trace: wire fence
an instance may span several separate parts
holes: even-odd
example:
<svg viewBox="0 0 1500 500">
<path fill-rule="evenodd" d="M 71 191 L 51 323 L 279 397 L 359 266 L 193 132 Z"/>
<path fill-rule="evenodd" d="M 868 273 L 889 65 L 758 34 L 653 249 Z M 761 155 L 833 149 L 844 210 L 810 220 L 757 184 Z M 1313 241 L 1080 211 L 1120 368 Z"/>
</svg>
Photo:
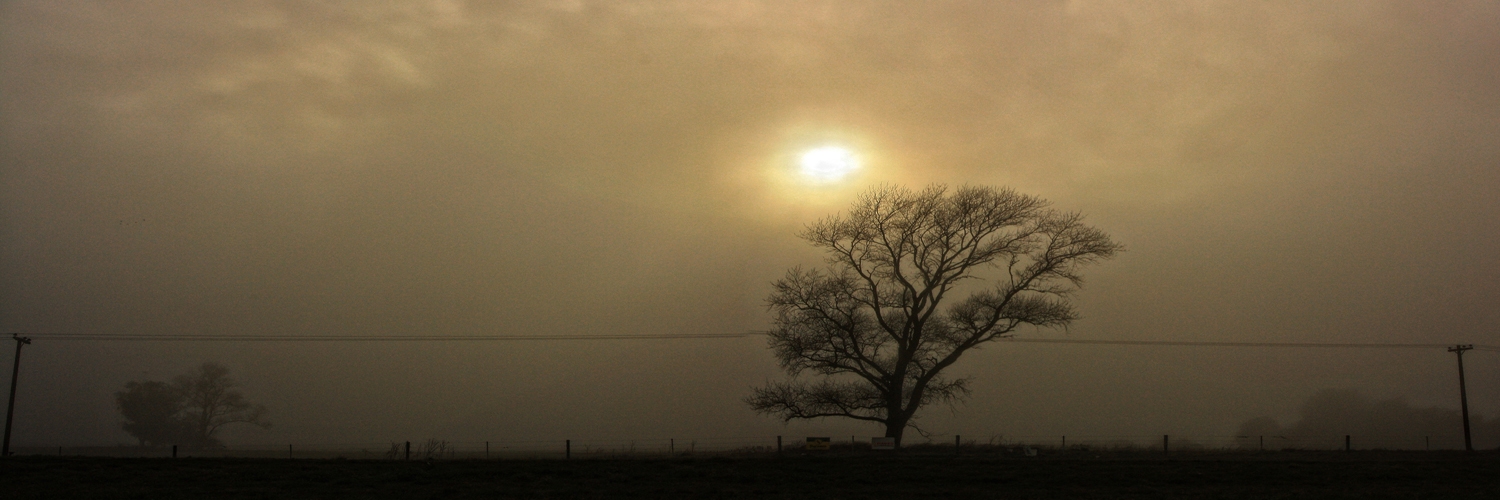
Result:
<svg viewBox="0 0 1500 500">
<path fill-rule="evenodd" d="M 1182 452 L 1203 451 L 1362 450 L 1401 450 L 1412 451 L 1465 449 L 1462 435 L 1408 435 L 1404 436 L 1341 434 L 1304 436 L 1264 435 L 1124 435 L 996 436 L 984 441 L 963 439 L 963 443 L 971 443 L 977 446 L 1028 446 L 1040 449 L 1065 450 L 1139 450 Z"/>
<path fill-rule="evenodd" d="M 547 440 L 452 441 L 436 439 L 351 443 L 295 443 L 284 445 L 232 445 L 220 448 L 193 448 L 173 446 L 13 446 L 15 455 L 34 455 L 155 458 L 245 458 L 387 460 L 505 460 L 677 458 L 740 456 L 773 456 L 779 453 L 817 453 L 825 451 L 821 446 L 808 446 L 809 436 L 750 436 L 743 437 Z M 1463 450 L 1462 436 L 1363 436 L 1350 434 L 1309 436 L 1153 435 L 992 435 L 977 436 L 949 435 L 908 436 L 901 445 L 904 453 L 956 453 L 1031 456 L 1077 452 L 1164 453 L 1246 452 L 1357 450 Z M 813 436 L 827 441 L 826 452 L 890 453 L 871 446 L 873 438 L 866 436 Z"/>
</svg>

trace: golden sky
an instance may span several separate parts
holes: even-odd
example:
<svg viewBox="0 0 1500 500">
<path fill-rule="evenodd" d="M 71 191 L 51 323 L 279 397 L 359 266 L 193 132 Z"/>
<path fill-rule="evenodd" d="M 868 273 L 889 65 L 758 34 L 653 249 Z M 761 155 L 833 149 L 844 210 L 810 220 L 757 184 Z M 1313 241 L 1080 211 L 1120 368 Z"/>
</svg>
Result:
<svg viewBox="0 0 1500 500">
<path fill-rule="evenodd" d="M 762 300 L 785 268 L 820 262 L 793 234 L 875 184 L 1006 185 L 1082 212 L 1131 251 L 1091 270 L 1073 330 L 1028 335 L 1123 339 L 1500 343 L 1500 3 L 1485 1 L 1245 2 L 746 1 L 572 2 L 357 1 L 125 2 L 18 0 L 0 7 L 0 332 L 466 334 L 733 332 L 767 327 Z M 38 343 L 23 366 L 33 399 L 18 410 L 20 434 L 112 443 L 120 437 L 108 396 L 128 379 L 168 377 L 210 357 L 226 363 L 271 410 L 278 427 L 241 438 L 266 441 L 443 437 L 757 433 L 845 431 L 843 423 L 782 425 L 751 415 L 738 401 L 751 386 L 779 376 L 769 352 L 754 340 L 596 344 L 325 346 Z M 955 413 L 936 412 L 930 426 L 962 433 L 1224 433 L 1251 416 L 1288 414 L 1304 397 L 1329 386 L 1453 407 L 1452 358 L 1445 353 L 1209 351 L 1000 346 L 985 350 L 959 367 L 977 376 L 975 399 Z M 796 172 L 799 155 L 826 144 L 850 148 L 862 167 L 841 183 L 810 183 Z M 1470 399 L 1480 411 L 1500 414 L 1499 362 L 1473 354 Z M 314 417 L 337 411 L 359 416 L 339 426 Z"/>
</svg>

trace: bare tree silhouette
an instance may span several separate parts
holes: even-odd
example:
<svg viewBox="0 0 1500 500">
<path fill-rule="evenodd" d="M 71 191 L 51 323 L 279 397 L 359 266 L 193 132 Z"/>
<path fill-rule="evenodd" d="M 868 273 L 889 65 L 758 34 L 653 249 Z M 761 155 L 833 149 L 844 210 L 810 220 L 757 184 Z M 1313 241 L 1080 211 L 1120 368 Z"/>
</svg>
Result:
<svg viewBox="0 0 1500 500">
<path fill-rule="evenodd" d="M 1082 283 L 1080 268 L 1124 250 L 1101 231 L 1084 224 L 1082 215 L 1050 209 L 1049 202 L 1006 189 L 933 185 L 917 193 L 901 187 L 881 187 L 862 194 L 847 214 L 832 216 L 809 226 L 800 236 L 828 254 L 827 270 L 793 268 L 775 284 L 767 305 L 776 315 L 768 343 L 792 379 L 758 388 L 744 401 L 755 411 L 787 420 L 840 417 L 881 423 L 898 444 L 920 408 L 930 403 L 959 401 L 968 394 L 968 378 L 947 379 L 941 374 L 971 348 L 1006 337 L 1019 326 L 1064 327 L 1078 317 L 1068 298 Z M 971 280 L 985 282 L 985 287 L 946 307 L 940 307 L 960 283 Z M 804 371 L 817 375 L 816 382 L 798 379 Z"/>
<path fill-rule="evenodd" d="M 223 446 L 216 436 L 225 425 L 235 423 L 247 423 L 267 429 L 271 425 L 264 417 L 266 410 L 264 406 L 249 403 L 238 389 L 239 383 L 230 377 L 228 368 L 209 361 L 173 379 L 171 383 L 156 381 L 128 382 L 122 391 L 116 393 L 116 406 L 126 420 L 122 428 L 140 441 L 141 446 L 156 446 L 175 444 L 199 448 L 215 448 Z"/>
<path fill-rule="evenodd" d="M 183 397 L 182 417 L 190 433 L 193 445 L 201 447 L 219 447 L 223 445 L 215 437 L 223 426 L 234 423 L 246 423 L 268 429 L 271 424 L 263 419 L 267 409 L 262 405 L 254 405 L 248 402 L 237 388 L 239 383 L 230 377 L 228 368 L 213 362 L 207 362 L 195 368 L 188 373 L 174 378 L 172 385 L 180 390 Z"/>
</svg>

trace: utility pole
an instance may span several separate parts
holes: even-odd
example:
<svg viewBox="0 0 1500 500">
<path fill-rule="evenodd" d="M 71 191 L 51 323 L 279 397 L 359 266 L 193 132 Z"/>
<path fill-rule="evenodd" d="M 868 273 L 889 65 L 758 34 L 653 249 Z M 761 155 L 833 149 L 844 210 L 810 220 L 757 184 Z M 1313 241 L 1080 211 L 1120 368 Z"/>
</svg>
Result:
<svg viewBox="0 0 1500 500">
<path fill-rule="evenodd" d="M 15 339 L 15 362 L 10 367 L 10 403 L 5 409 L 5 447 L 0 447 L 0 456 L 10 456 L 10 419 L 15 416 L 15 377 L 21 374 L 21 345 L 31 344 L 31 339 L 25 336 L 15 335 L 15 333 L 10 333 L 10 338 Z"/>
<path fill-rule="evenodd" d="M 1464 437 L 1465 447 L 1467 452 L 1473 452 L 1470 430 L 1470 422 L 1467 401 L 1464 371 L 1462 357 L 1464 351 L 1473 349 L 1473 344 L 1465 345 L 1460 344 L 1447 350 L 1456 353 L 1459 373 L 1460 390 L 1461 400 L 1461 409 L 1463 420 Z"/>
</svg>

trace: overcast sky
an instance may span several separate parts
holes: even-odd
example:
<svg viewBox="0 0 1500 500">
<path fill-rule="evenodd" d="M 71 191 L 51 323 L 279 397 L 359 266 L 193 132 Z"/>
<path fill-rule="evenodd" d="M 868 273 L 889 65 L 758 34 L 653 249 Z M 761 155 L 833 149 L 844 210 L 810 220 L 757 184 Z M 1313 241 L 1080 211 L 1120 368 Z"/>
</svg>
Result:
<svg viewBox="0 0 1500 500">
<path fill-rule="evenodd" d="M 857 192 L 885 183 L 1009 186 L 1079 212 L 1130 250 L 1088 271 L 1078 321 L 1068 332 L 1024 330 L 1033 338 L 1500 344 L 1500 3 L 1489 1 L 1243 2 L 824 2 L 102 1 L 20 0 L 0 7 L 0 331 L 29 333 L 473 335 L 731 333 L 769 327 L 763 300 L 785 269 L 821 261 L 795 234 L 806 224 L 847 207 Z M 24 351 L 15 435 L 20 444 L 127 444 L 110 396 L 128 380 L 164 379 L 209 359 L 229 365 L 251 399 L 268 405 L 274 429 L 232 431 L 230 443 L 880 434 L 878 428 L 840 421 L 784 424 L 752 414 L 739 399 L 780 373 L 762 338 L 588 342 L 255 344 L 38 341 Z M 1227 349 L 1010 344 L 988 346 L 955 367 L 977 378 L 967 405 L 928 410 L 924 430 L 969 435 L 1227 435 L 1252 416 L 1292 420 L 1304 399 L 1328 387 L 1453 409 L 1458 402 L 1453 354 L 1432 350 Z M 849 147 L 863 167 L 840 183 L 813 183 L 799 176 L 794 160 L 809 147 Z M 1500 358 L 1492 351 L 1468 354 L 1471 408 L 1500 417 Z"/>
</svg>

